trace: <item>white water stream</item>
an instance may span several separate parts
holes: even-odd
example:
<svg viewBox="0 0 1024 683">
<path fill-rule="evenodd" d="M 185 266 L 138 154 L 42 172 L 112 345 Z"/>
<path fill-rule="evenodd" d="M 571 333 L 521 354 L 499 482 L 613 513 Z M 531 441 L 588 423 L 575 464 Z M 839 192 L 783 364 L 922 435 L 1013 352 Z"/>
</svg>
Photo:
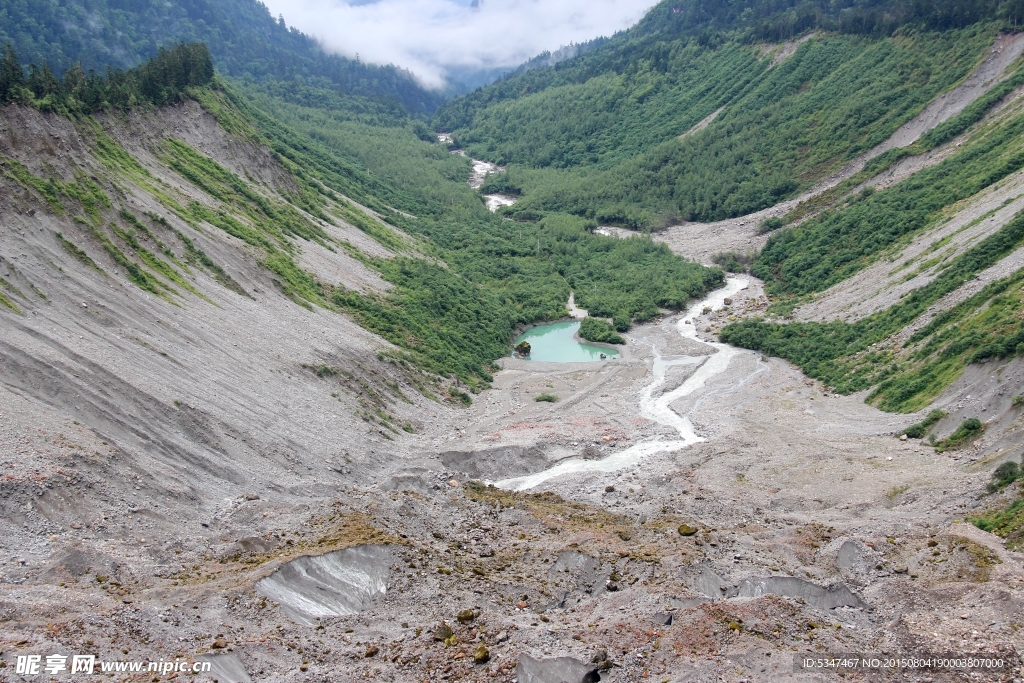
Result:
<svg viewBox="0 0 1024 683">
<path fill-rule="evenodd" d="M 488 175 L 506 170 L 494 163 L 470 158 L 472 170 L 468 183 L 472 189 L 477 190 L 481 187 Z M 517 197 L 499 194 L 484 195 L 486 206 L 492 213 L 504 206 L 510 206 L 517 202 Z M 443 144 L 452 144 L 451 135 L 446 133 L 439 133 L 438 140 Z M 465 152 L 461 150 L 453 150 L 452 153 L 466 156 Z"/>
<path fill-rule="evenodd" d="M 521 491 L 535 487 L 552 478 L 577 472 L 611 472 L 632 466 L 650 455 L 678 450 L 705 440 L 696 434 L 688 417 L 679 415 L 669 407 L 672 403 L 704 386 L 707 380 L 725 371 L 733 357 L 751 352 L 720 343 L 703 342 L 717 350 L 712 356 L 680 357 L 665 361 L 656 348 L 653 367 L 654 379 L 643 391 L 640 401 L 640 414 L 663 425 L 673 427 L 679 434 L 679 439 L 642 442 L 600 460 L 569 459 L 538 473 L 502 480 L 495 483 L 498 488 Z M 723 288 L 711 293 L 707 298 L 691 306 L 677 324 L 678 333 L 685 338 L 697 340 L 697 331 L 692 319 L 706 307 L 717 310 L 724 306 L 724 300 L 746 287 L 749 282 L 746 278 L 730 277 Z M 653 392 L 664 383 L 667 369 L 673 366 L 699 363 L 704 357 L 708 360 L 677 388 L 654 399 Z"/>
</svg>

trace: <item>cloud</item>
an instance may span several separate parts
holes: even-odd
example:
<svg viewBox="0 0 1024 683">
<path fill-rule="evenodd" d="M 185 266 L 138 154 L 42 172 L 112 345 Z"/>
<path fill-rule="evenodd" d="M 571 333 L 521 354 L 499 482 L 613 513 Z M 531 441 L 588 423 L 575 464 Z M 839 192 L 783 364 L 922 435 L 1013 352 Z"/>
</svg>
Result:
<svg viewBox="0 0 1024 683">
<path fill-rule="evenodd" d="M 283 14 L 287 23 L 318 39 L 327 50 L 373 63 L 393 64 L 409 69 L 428 87 L 444 87 L 449 70 L 483 70 L 514 67 L 544 51 L 614 33 L 635 24 L 653 4 L 655 0 L 478 0 L 479 6 L 474 8 L 465 0 L 347 0 L 263 0 L 273 14 Z"/>
</svg>

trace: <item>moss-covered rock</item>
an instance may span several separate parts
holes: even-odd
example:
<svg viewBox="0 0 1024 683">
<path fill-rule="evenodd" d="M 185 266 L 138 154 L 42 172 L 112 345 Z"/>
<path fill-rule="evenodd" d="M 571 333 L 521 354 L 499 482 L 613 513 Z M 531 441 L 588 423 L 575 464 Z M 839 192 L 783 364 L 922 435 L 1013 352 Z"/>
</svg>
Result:
<svg viewBox="0 0 1024 683">
<path fill-rule="evenodd" d="M 433 640 L 442 642 L 446 641 L 453 636 L 453 630 L 446 622 L 442 621 L 437 627 L 434 632 L 433 636 Z"/>
</svg>

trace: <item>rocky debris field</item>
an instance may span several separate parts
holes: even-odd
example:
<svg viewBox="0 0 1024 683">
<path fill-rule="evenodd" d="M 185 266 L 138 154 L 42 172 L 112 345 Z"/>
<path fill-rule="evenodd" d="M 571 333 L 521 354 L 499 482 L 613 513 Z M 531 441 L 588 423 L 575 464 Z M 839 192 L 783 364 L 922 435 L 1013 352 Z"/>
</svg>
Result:
<svg viewBox="0 0 1024 683">
<path fill-rule="evenodd" d="M 832 676 L 794 670 L 794 656 L 830 653 L 995 653 L 1012 658 L 1024 645 L 1024 556 L 1006 550 L 998 538 L 958 521 L 989 503 L 982 497 L 987 475 L 898 434 L 908 418 L 882 414 L 853 397 L 832 397 L 788 366 L 744 351 L 700 390 L 672 405 L 706 441 L 611 471 L 571 473 L 525 493 L 502 490 L 486 482 L 548 467 L 567 458 L 604 458 L 635 443 L 675 436 L 665 426 L 637 417 L 639 396 L 651 380 L 652 353 L 697 358 L 665 375 L 663 392 L 682 382 L 708 357 L 708 346 L 677 334 L 678 315 L 633 330 L 624 360 L 554 368 L 511 359 L 473 406 L 427 423 L 400 460 L 373 461 L 350 439 L 348 456 L 375 464 L 345 482 L 312 472 L 306 489 L 283 491 L 261 477 L 233 496 L 205 502 L 158 491 L 146 473 L 130 470 L 133 455 L 59 413 L 8 392 L 4 410 L 4 445 L 21 455 L 6 477 L 8 520 L 3 543 L 1 678 L 21 681 L 12 668 L 19 653 L 96 653 L 101 660 L 208 658 L 218 680 L 291 681 L 741 681 L 826 680 Z M 965 680 L 959 673 L 889 674 L 889 680 Z M 733 309 L 755 306 L 759 296 L 755 286 L 734 296 Z M 974 675 L 975 680 L 1015 680 L 1020 666 L 1007 675 Z M 554 405 L 531 400 L 541 390 L 560 397 Z M 196 521 L 177 522 L 189 507 L 197 511 Z"/>
</svg>

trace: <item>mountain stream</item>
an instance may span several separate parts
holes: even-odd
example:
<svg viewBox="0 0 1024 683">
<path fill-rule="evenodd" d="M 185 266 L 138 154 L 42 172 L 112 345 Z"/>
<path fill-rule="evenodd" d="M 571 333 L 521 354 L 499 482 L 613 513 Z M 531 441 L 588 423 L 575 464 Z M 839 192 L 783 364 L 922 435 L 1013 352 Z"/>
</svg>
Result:
<svg viewBox="0 0 1024 683">
<path fill-rule="evenodd" d="M 498 488 L 521 491 L 533 488 L 555 477 L 582 472 L 614 472 L 634 465 L 647 456 L 678 450 L 705 440 L 697 435 L 689 418 L 672 410 L 671 404 L 704 386 L 709 379 L 725 371 L 733 357 L 751 352 L 721 343 L 703 342 L 716 350 L 711 356 L 683 356 L 664 360 L 656 348 L 653 368 L 654 380 L 644 388 L 640 400 L 639 415 L 675 429 L 678 433 L 678 439 L 648 441 L 637 444 L 599 460 L 568 459 L 540 472 L 494 482 Z M 724 287 L 711 293 L 704 299 L 692 305 L 680 319 L 675 328 L 682 337 L 697 341 L 697 331 L 692 319 L 706 307 L 717 310 L 723 307 L 726 299 L 748 286 L 749 280 L 731 276 Z M 655 398 L 653 393 L 665 382 L 666 372 L 671 366 L 697 364 L 706 358 L 702 365 L 678 387 Z"/>
</svg>

